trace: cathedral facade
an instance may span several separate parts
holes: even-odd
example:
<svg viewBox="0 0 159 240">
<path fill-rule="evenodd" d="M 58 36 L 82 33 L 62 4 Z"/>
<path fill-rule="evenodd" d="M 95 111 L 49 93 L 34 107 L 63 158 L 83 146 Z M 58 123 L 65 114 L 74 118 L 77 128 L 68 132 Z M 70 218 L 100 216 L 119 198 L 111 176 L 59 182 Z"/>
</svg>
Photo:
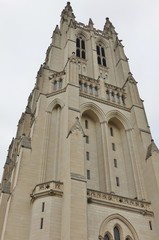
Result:
<svg viewBox="0 0 159 240">
<path fill-rule="evenodd" d="M 122 43 L 111 21 L 107 17 L 103 30 L 97 30 L 90 18 L 87 25 L 76 21 L 70 2 L 68 2 L 61 14 L 60 26 L 56 26 L 52 37 L 52 41 L 47 51 L 45 61 L 41 66 L 37 74 L 35 87 L 29 97 L 27 106 L 19 121 L 16 137 L 11 142 L 5 164 L 0 193 L 0 240 L 7 240 L 75 240 L 147 240 L 158 239 L 159 231 L 159 151 L 152 139 L 143 104 L 138 92 L 137 84 L 129 68 L 128 59 L 125 54 Z"/>
</svg>

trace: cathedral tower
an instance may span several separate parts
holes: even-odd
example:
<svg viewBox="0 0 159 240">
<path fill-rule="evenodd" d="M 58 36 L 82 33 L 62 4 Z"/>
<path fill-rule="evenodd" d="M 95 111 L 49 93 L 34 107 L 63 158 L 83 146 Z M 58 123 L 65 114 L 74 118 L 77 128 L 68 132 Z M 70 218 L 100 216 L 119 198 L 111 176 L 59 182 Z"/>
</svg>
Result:
<svg viewBox="0 0 159 240">
<path fill-rule="evenodd" d="M 0 240 L 75 240 L 144 240 L 158 239 L 159 231 L 159 151 L 152 139 L 143 104 L 138 92 L 137 84 L 129 68 L 128 59 L 125 54 L 122 43 L 111 21 L 107 17 L 103 30 L 97 30 L 90 18 L 87 25 L 76 21 L 69 1 L 62 12 L 60 24 L 56 26 L 52 37 L 52 41 L 47 51 L 45 61 L 41 66 L 37 74 L 35 87 L 29 97 L 27 106 L 19 121 L 16 137 L 11 142 L 6 161 L 1 185 L 0 206 Z"/>
</svg>

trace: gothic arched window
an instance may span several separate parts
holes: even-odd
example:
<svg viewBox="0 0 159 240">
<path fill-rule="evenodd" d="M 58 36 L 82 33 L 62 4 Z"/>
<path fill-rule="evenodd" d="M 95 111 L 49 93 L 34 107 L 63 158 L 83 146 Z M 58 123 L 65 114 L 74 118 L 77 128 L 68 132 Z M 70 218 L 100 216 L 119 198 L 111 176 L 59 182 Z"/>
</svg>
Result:
<svg viewBox="0 0 159 240">
<path fill-rule="evenodd" d="M 105 50 L 102 44 L 100 42 L 99 45 L 98 43 L 96 47 L 97 55 L 97 60 L 98 64 L 106 67 L 106 63 Z"/>
<path fill-rule="evenodd" d="M 114 240 L 120 240 L 120 233 L 118 227 L 115 226 L 114 229 Z"/>
<path fill-rule="evenodd" d="M 104 237 L 104 240 L 110 240 L 109 236 L 108 235 L 107 233 Z"/>
<path fill-rule="evenodd" d="M 85 44 L 85 40 L 82 36 L 78 36 L 76 39 L 76 56 L 83 59 L 86 59 L 86 53 Z"/>
</svg>

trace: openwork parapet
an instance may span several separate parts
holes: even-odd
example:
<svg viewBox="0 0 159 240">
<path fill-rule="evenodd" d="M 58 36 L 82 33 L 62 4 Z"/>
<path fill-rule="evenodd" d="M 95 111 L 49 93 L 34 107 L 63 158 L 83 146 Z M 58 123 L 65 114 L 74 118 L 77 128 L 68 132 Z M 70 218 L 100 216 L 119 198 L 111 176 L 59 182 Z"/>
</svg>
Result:
<svg viewBox="0 0 159 240">
<path fill-rule="evenodd" d="M 34 189 L 33 190 L 32 194 L 29 196 L 31 196 L 31 200 L 33 201 L 38 198 L 41 197 L 48 195 L 55 196 L 59 196 L 60 198 L 63 194 L 63 183 L 55 181 L 49 181 L 51 182 L 47 182 L 36 185 Z"/>
<path fill-rule="evenodd" d="M 144 215 L 153 215 L 153 213 L 151 207 L 151 203 L 143 200 L 139 200 L 125 197 L 109 193 L 105 193 L 93 190 L 88 189 L 87 191 L 87 195 L 88 203 L 93 203 L 103 205 L 111 206 L 116 208 L 125 209 L 129 211 L 137 212 Z"/>
</svg>

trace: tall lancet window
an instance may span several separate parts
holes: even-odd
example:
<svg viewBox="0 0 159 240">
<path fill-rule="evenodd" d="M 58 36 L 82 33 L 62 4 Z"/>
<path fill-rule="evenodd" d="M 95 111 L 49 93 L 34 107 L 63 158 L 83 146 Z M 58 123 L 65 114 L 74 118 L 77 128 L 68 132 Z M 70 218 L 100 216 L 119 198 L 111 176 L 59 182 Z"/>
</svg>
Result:
<svg viewBox="0 0 159 240">
<path fill-rule="evenodd" d="M 114 240 L 120 240 L 120 233 L 118 227 L 115 226 L 114 229 Z"/>
<path fill-rule="evenodd" d="M 85 40 L 82 36 L 78 36 L 76 40 L 76 56 L 83 59 L 86 59 L 86 53 L 85 44 Z"/>
<path fill-rule="evenodd" d="M 97 60 L 98 64 L 106 67 L 106 59 L 104 46 L 100 43 L 99 44 L 98 43 L 96 47 L 97 55 Z"/>
</svg>

